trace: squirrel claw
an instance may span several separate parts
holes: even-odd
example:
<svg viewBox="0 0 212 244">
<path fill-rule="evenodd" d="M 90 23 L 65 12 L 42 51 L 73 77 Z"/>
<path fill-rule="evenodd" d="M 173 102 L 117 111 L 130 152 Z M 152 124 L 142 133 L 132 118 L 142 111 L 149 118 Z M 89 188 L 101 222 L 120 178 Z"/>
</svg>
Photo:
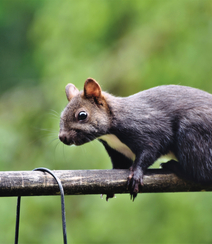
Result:
<svg viewBox="0 0 212 244">
<path fill-rule="evenodd" d="M 135 197 L 136 199 L 137 193 L 133 193 L 131 194 L 130 195 L 130 200 L 132 200 L 134 202 Z"/>
<path fill-rule="evenodd" d="M 130 171 L 130 173 L 127 180 L 127 189 L 130 187 L 131 183 L 131 181 L 133 177 L 134 172 L 133 171 L 131 166 Z"/>
</svg>

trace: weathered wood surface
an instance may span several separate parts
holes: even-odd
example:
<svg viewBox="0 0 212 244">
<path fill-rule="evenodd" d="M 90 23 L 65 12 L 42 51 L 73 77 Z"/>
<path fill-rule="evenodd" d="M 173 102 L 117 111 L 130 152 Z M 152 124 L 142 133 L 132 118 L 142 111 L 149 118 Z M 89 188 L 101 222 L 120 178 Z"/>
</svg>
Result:
<svg viewBox="0 0 212 244">
<path fill-rule="evenodd" d="M 61 180 L 66 195 L 89 194 L 121 193 L 127 193 L 129 192 L 126 186 L 127 182 L 127 178 L 129 174 L 129 170 L 60 170 L 56 171 L 53 171 L 57 177 Z M 59 194 L 59 189 L 56 182 L 52 176 L 47 173 L 36 171 L 8 171 L 4 172 L 0 172 L 0 196 L 17 196 L 50 195 L 55 195 Z M 203 185 L 185 181 L 179 178 L 174 174 L 162 169 L 149 169 L 144 177 L 144 184 L 140 191 L 144 193 L 161 192 L 178 192 L 201 191 L 212 191 L 212 185 Z"/>
</svg>

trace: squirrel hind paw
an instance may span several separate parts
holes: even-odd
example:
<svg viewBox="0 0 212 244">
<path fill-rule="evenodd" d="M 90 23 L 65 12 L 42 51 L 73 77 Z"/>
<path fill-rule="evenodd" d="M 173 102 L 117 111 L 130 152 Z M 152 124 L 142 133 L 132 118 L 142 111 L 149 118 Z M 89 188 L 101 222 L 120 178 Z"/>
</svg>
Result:
<svg viewBox="0 0 212 244">
<path fill-rule="evenodd" d="M 108 199 L 112 198 L 116 198 L 115 194 L 111 193 L 107 193 L 109 194 L 106 194 L 106 200 L 108 203 Z M 101 194 L 101 198 L 103 199 L 103 195 L 105 194 Z"/>
</svg>

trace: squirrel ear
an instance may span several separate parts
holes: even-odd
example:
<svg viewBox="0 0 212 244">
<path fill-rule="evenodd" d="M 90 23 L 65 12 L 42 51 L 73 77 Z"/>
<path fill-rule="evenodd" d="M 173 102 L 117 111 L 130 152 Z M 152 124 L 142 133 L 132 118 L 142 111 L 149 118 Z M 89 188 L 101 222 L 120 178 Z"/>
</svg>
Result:
<svg viewBox="0 0 212 244">
<path fill-rule="evenodd" d="M 89 98 L 93 97 L 98 98 L 101 96 L 101 88 L 99 84 L 93 79 L 92 78 L 88 78 L 85 82 L 84 87 L 84 93 L 85 97 Z"/>
<path fill-rule="evenodd" d="M 69 83 L 69 85 L 68 83 L 65 89 L 66 94 L 68 101 L 69 101 L 79 93 L 79 91 L 73 84 Z"/>
</svg>

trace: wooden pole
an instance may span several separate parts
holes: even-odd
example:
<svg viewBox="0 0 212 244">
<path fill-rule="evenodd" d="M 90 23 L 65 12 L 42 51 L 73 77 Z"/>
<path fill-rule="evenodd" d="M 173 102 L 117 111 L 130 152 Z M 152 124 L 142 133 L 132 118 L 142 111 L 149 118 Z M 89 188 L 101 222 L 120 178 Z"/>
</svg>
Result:
<svg viewBox="0 0 212 244">
<path fill-rule="evenodd" d="M 127 193 L 129 192 L 126 186 L 129 170 L 59 170 L 57 171 L 53 171 L 57 177 L 61 180 L 66 195 L 92 194 L 121 193 Z M 9 196 L 27 196 L 50 195 L 59 195 L 59 189 L 57 184 L 53 177 L 47 173 L 36 171 L 7 171 L 5 172 L 0 172 L 0 196 L 4 197 Z M 144 184 L 140 191 L 144 193 L 161 192 L 180 192 L 203 191 L 212 191 L 212 185 L 203 185 L 183 180 L 179 178 L 174 174 L 164 169 L 148 169 L 144 177 Z"/>
</svg>

